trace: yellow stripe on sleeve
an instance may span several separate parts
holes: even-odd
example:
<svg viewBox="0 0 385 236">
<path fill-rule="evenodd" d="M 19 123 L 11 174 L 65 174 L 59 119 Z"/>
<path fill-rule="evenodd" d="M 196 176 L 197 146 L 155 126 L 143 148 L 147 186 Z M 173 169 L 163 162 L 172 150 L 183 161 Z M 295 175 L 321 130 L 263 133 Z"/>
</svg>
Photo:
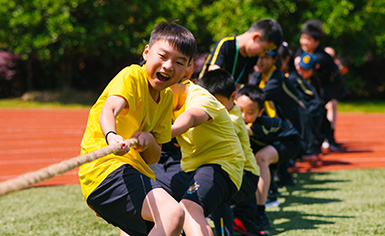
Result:
<svg viewBox="0 0 385 236">
<path fill-rule="evenodd" d="M 216 61 L 221 47 L 222 47 L 223 43 L 229 40 L 233 40 L 234 38 L 234 36 L 228 36 L 230 37 L 226 37 L 222 39 L 221 39 L 216 48 L 213 55 L 210 65 L 214 65 Z"/>
</svg>

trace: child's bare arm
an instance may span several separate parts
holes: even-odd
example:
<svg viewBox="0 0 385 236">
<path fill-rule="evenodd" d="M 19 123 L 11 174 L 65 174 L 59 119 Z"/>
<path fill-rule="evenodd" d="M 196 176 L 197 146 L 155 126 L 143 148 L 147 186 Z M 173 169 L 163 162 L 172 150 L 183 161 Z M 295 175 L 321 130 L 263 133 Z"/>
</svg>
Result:
<svg viewBox="0 0 385 236">
<path fill-rule="evenodd" d="M 184 112 L 177 118 L 172 126 L 172 137 L 175 137 L 185 132 L 189 129 L 193 127 L 197 126 L 209 120 L 210 116 L 203 110 L 198 108 L 190 108 Z"/>
<path fill-rule="evenodd" d="M 123 98 L 119 96 L 109 96 L 106 100 L 100 115 L 99 118 L 99 123 L 102 131 L 105 136 L 109 131 L 113 131 L 111 134 L 111 132 L 107 135 L 106 140 L 109 144 L 114 143 L 121 143 L 124 141 L 122 136 L 116 134 L 116 118 L 121 111 L 125 106 L 128 106 L 126 100 Z M 129 149 L 128 145 L 124 145 L 126 146 L 123 146 L 123 152 L 127 152 Z"/>
<path fill-rule="evenodd" d="M 247 125 L 245 125 L 248 132 L 249 136 L 253 136 L 254 134 L 250 127 Z"/>
<path fill-rule="evenodd" d="M 134 146 L 134 150 L 135 149 L 140 152 L 141 157 L 145 160 L 148 165 L 156 164 L 159 161 L 161 152 L 161 145 L 158 144 L 155 140 L 152 134 L 147 132 L 137 132 L 131 137 L 139 139 L 138 140 L 138 144 Z"/>
</svg>

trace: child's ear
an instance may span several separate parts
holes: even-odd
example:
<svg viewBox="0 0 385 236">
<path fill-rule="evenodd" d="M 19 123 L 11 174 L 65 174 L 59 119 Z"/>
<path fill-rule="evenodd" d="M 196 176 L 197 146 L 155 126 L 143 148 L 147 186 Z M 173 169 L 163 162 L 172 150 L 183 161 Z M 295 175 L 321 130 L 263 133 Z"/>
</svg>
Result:
<svg viewBox="0 0 385 236">
<path fill-rule="evenodd" d="M 254 32 L 252 35 L 252 37 L 253 41 L 254 41 L 260 38 L 260 36 L 261 36 L 259 32 Z"/>
<path fill-rule="evenodd" d="M 261 108 L 259 112 L 258 117 L 261 117 L 263 114 L 265 109 L 263 108 Z"/>
<path fill-rule="evenodd" d="M 147 61 L 150 47 L 148 46 L 150 45 L 146 45 L 144 50 L 142 54 L 144 60 Z"/>
<path fill-rule="evenodd" d="M 230 99 L 231 101 L 235 101 L 236 93 L 235 91 L 231 94 Z"/>
</svg>

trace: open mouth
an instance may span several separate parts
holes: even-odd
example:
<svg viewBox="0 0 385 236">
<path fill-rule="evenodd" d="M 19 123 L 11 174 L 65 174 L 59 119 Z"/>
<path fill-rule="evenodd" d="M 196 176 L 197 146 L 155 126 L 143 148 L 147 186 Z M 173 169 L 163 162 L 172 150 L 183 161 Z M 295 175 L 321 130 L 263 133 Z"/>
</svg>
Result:
<svg viewBox="0 0 385 236">
<path fill-rule="evenodd" d="M 156 75 L 159 80 L 164 82 L 170 79 L 170 76 L 166 74 L 161 72 L 157 72 Z"/>
</svg>

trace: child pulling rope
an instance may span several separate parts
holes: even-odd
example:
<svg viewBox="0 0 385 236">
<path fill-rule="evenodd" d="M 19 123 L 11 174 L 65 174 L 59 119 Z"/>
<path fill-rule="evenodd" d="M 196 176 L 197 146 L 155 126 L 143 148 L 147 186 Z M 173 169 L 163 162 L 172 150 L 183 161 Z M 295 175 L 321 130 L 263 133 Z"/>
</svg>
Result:
<svg viewBox="0 0 385 236">
<path fill-rule="evenodd" d="M 122 144 L 114 144 L 89 153 L 60 162 L 34 172 L 30 172 L 22 175 L 16 178 L 5 181 L 0 184 L 0 197 L 7 194 L 12 192 L 21 190 L 46 179 L 51 178 L 55 176 L 60 175 L 68 171 L 78 167 L 84 164 L 105 156 L 112 153 L 118 152 L 122 148 Z M 138 139 L 130 139 L 126 141 L 130 147 L 138 143 Z"/>
</svg>

